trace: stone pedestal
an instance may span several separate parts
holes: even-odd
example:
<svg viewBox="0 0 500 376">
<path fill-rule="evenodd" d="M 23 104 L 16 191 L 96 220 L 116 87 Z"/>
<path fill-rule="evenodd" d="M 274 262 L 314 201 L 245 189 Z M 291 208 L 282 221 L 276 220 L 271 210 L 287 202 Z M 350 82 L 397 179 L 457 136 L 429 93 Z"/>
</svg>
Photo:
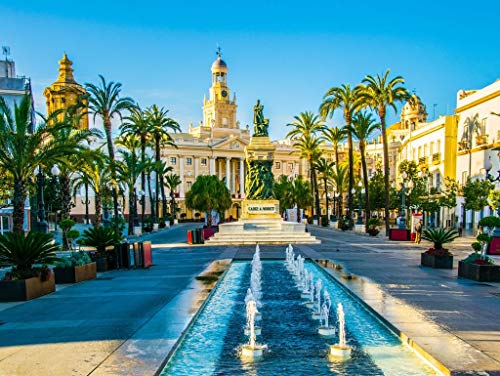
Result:
<svg viewBox="0 0 500 376">
<path fill-rule="evenodd" d="M 248 200 L 246 199 L 242 201 L 241 208 L 241 220 L 258 219 L 281 219 L 279 211 L 279 201 L 274 199 L 260 200 Z"/>
</svg>

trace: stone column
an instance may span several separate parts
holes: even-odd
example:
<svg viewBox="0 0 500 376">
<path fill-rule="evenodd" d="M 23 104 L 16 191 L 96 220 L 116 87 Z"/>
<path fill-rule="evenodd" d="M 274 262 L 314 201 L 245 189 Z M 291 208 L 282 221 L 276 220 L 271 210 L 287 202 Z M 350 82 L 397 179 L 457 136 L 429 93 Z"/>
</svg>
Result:
<svg viewBox="0 0 500 376">
<path fill-rule="evenodd" d="M 210 175 L 216 175 L 215 162 L 215 158 L 213 157 L 209 157 L 209 171 Z"/>
<path fill-rule="evenodd" d="M 180 188 L 180 192 L 179 194 L 180 198 L 184 198 L 184 163 L 183 156 L 179 156 L 178 158 L 179 164 L 179 173 L 181 181 L 181 183 L 179 187 Z"/>
<path fill-rule="evenodd" d="M 226 157 L 226 184 L 227 188 L 231 191 L 231 184 L 230 164 L 230 157 Z"/>
<path fill-rule="evenodd" d="M 241 198 L 244 198 L 245 193 L 244 186 L 245 188 L 245 184 L 244 163 L 244 158 L 241 158 L 240 161 L 240 194 Z"/>
<path fill-rule="evenodd" d="M 196 179 L 199 173 L 198 168 L 199 158 L 195 156 L 191 157 L 193 158 L 194 177 L 194 179 Z"/>
<path fill-rule="evenodd" d="M 222 175 L 222 167 L 221 165 L 222 159 L 218 159 L 217 162 L 218 172 L 218 176 L 219 180 L 222 180 L 223 176 Z"/>
<path fill-rule="evenodd" d="M 231 162 L 231 193 L 236 194 L 236 164 L 234 160 L 232 164 Z"/>
</svg>

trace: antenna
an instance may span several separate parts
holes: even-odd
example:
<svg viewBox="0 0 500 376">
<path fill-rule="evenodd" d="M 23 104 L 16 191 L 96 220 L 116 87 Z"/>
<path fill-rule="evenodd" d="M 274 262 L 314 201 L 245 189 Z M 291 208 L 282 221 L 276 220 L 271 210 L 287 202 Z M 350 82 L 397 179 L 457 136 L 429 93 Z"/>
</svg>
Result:
<svg viewBox="0 0 500 376">
<path fill-rule="evenodd" d="M 436 107 L 439 105 L 435 103 L 434 105 L 433 103 L 433 120 L 437 119 L 436 118 Z"/>
<path fill-rule="evenodd" d="M 10 47 L 6 46 L 2 46 L 2 52 L 5 57 L 5 77 L 8 77 L 8 57 L 10 54 Z"/>
</svg>

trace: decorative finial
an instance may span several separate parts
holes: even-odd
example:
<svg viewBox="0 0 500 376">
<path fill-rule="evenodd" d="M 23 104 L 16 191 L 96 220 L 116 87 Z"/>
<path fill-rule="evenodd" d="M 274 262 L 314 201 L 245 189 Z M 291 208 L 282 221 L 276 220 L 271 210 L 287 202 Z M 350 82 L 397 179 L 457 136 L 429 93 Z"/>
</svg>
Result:
<svg viewBox="0 0 500 376">
<path fill-rule="evenodd" d="M 221 48 L 218 44 L 216 54 L 218 57 L 219 58 L 221 58 Z"/>
</svg>

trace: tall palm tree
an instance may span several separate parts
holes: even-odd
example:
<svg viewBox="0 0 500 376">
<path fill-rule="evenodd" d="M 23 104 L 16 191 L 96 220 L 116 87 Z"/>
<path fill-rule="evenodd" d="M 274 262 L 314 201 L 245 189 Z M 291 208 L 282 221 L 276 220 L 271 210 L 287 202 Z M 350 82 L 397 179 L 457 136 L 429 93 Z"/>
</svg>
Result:
<svg viewBox="0 0 500 376">
<path fill-rule="evenodd" d="M 320 106 L 320 113 L 325 119 L 328 115 L 331 118 L 336 110 L 342 108 L 346 130 L 351 125 L 354 112 L 359 105 L 359 100 L 356 88 L 352 90 L 349 84 L 342 84 L 341 86 L 330 88 L 324 95 L 322 104 Z M 353 151 L 353 147 L 352 136 L 350 132 L 347 132 L 348 146 L 349 174 L 348 201 L 348 218 L 351 225 L 352 222 L 353 199 L 352 190 L 354 186 L 354 174 Z"/>
<path fill-rule="evenodd" d="M 386 235 L 389 235 L 389 206 L 390 202 L 389 165 L 389 159 L 387 138 L 386 125 L 386 119 L 387 107 L 392 107 L 397 113 L 396 103 L 401 102 L 406 100 L 411 101 L 413 100 L 408 90 L 403 86 L 405 81 L 402 76 L 397 76 L 391 79 L 389 78 L 390 70 L 388 69 L 384 74 L 373 76 L 369 75 L 364 78 L 361 84 L 357 87 L 356 91 L 360 101 L 358 106 L 367 106 L 376 111 L 379 117 L 383 143 L 384 167 L 385 203 L 385 215 Z"/>
<path fill-rule="evenodd" d="M 120 160 L 115 162 L 116 164 L 117 179 L 121 182 L 126 185 L 128 193 L 129 212 L 128 227 L 128 235 L 133 235 L 134 221 L 137 211 L 136 203 L 137 204 L 136 190 L 135 185 L 141 174 L 147 167 L 145 163 L 140 160 L 133 151 L 119 150 L 121 156 Z"/>
<path fill-rule="evenodd" d="M 332 180 L 335 186 L 336 191 L 339 195 L 338 202 L 337 211 L 336 215 L 340 218 L 343 212 L 343 194 L 346 189 L 346 178 L 348 166 L 335 166 L 335 167 L 332 173 Z"/>
<path fill-rule="evenodd" d="M 368 139 L 376 130 L 380 129 L 380 124 L 376 123 L 375 119 L 373 119 L 371 114 L 364 112 L 358 112 L 354 117 L 351 125 L 349 128 L 349 132 L 358 139 L 360 152 L 363 175 L 363 183 L 365 191 L 365 211 L 366 221 L 370 218 L 371 211 L 369 197 L 369 186 L 366 161 L 366 144 Z"/>
<path fill-rule="evenodd" d="M 37 128 L 32 130 L 32 112 L 31 99 L 29 95 L 24 95 L 19 104 L 15 104 L 13 113 L 4 99 L 0 96 L 0 170 L 5 171 L 12 180 L 13 188 L 13 233 L 23 233 L 24 207 L 27 195 L 27 186 L 37 166 L 49 167 L 54 163 L 61 164 L 67 163 L 67 156 L 75 153 L 76 145 L 69 140 L 62 141 L 56 137 L 59 132 L 65 131 L 68 126 L 65 122 L 52 122 L 56 115 L 52 115 Z"/>
<path fill-rule="evenodd" d="M 173 219 L 175 220 L 176 218 L 176 209 L 175 192 L 177 188 L 181 183 L 182 185 L 182 181 L 180 176 L 174 173 L 170 173 L 166 175 L 165 176 L 165 182 L 168 189 L 169 189 L 171 201 L 171 214 Z"/>
<path fill-rule="evenodd" d="M 169 110 L 163 108 L 160 108 L 156 105 L 152 105 L 147 109 L 145 113 L 148 119 L 150 129 L 150 133 L 154 142 L 155 158 L 156 163 L 161 161 L 161 146 L 168 146 L 177 147 L 174 140 L 169 132 L 180 132 L 180 124 L 172 118 L 168 117 Z M 155 178 L 156 212 L 159 217 L 159 200 L 158 200 L 160 188 L 164 183 L 162 174 L 157 173 Z M 162 197 L 163 210 L 165 210 L 166 204 L 166 196 Z M 165 214 L 163 211 L 162 215 L 164 218 Z"/>
<path fill-rule="evenodd" d="M 316 162 L 315 169 L 319 174 L 320 179 L 323 181 L 325 198 L 325 202 L 326 214 L 328 215 L 329 211 L 329 207 L 328 202 L 329 202 L 328 191 L 328 183 L 331 178 L 334 166 L 335 166 L 335 162 L 330 162 L 325 158 L 319 158 Z"/>
<path fill-rule="evenodd" d="M 323 132 L 323 138 L 334 146 L 335 160 L 336 165 L 339 165 L 339 157 L 338 148 L 341 143 L 346 139 L 347 133 L 345 128 L 331 127 L 333 128 L 325 128 Z"/>
<path fill-rule="evenodd" d="M 321 154 L 320 148 L 321 140 L 317 135 L 323 131 L 325 127 L 324 120 L 312 112 L 307 111 L 305 112 L 301 112 L 298 116 L 294 116 L 294 121 L 286 125 L 294 128 L 290 131 L 289 131 L 286 137 L 294 140 L 294 147 L 300 152 L 300 157 L 306 159 L 309 165 L 310 181 L 315 197 L 313 215 L 320 216 L 319 193 L 317 186 L 316 175 L 314 168 L 314 164 Z"/>
<path fill-rule="evenodd" d="M 112 131 L 112 122 L 113 118 L 118 117 L 121 121 L 123 118 L 122 113 L 131 109 L 134 105 L 133 99 L 129 97 L 120 97 L 122 84 L 114 81 L 107 82 L 103 76 L 99 74 L 100 82 L 99 86 L 89 83 L 85 84 L 89 96 L 88 101 L 89 112 L 93 114 L 94 123 L 97 116 L 101 117 L 103 124 L 107 142 L 108 155 L 112 166 L 114 166 L 115 158 Z M 118 228 L 118 194 L 116 185 L 112 190 L 115 220 L 115 227 Z M 111 171 L 113 180 L 116 180 L 116 175 L 113 169 Z"/>
<path fill-rule="evenodd" d="M 146 164 L 146 149 L 150 143 L 151 139 L 150 127 L 149 126 L 148 117 L 138 104 L 131 109 L 129 116 L 125 117 L 123 123 L 120 128 L 121 134 L 127 136 L 133 136 L 138 137 L 140 141 L 141 157 L 141 162 Z M 145 204 L 146 180 L 146 173 L 144 170 L 141 174 L 141 202 Z M 145 210 L 145 205 L 141 205 L 141 222 L 144 222 Z"/>
</svg>

